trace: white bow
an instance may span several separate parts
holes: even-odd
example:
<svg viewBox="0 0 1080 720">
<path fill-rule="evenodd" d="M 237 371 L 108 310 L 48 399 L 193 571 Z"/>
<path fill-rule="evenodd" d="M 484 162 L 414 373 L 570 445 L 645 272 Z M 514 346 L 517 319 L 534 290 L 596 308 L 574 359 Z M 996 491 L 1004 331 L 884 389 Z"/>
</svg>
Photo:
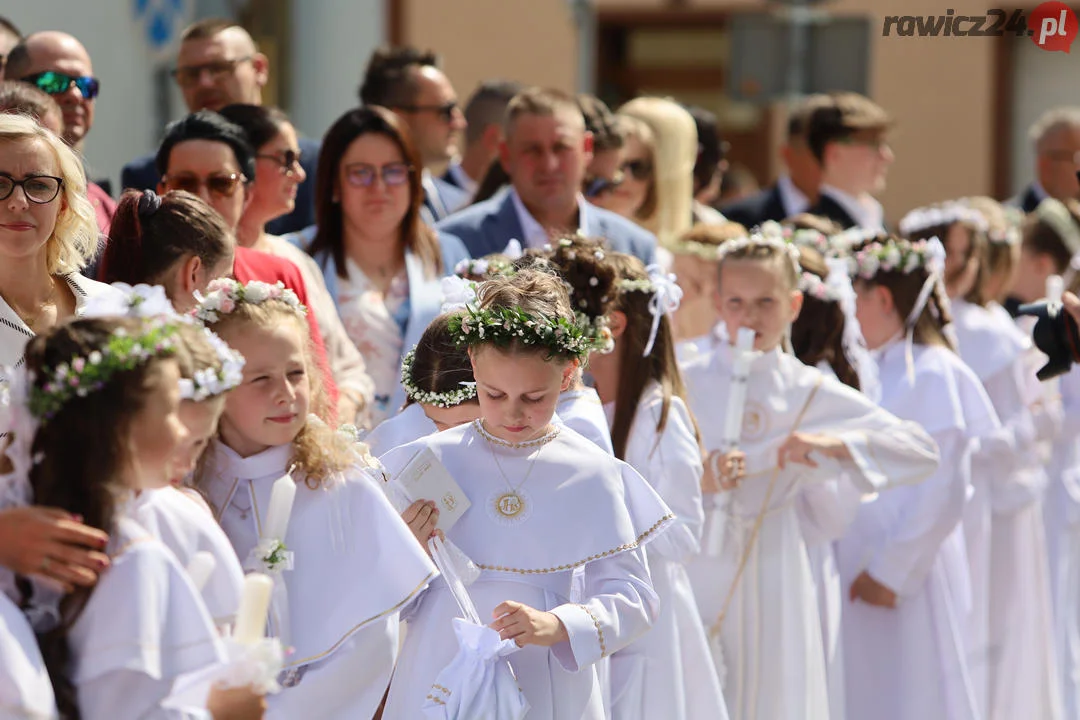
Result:
<svg viewBox="0 0 1080 720">
<path fill-rule="evenodd" d="M 455 275 L 441 278 L 441 287 L 443 299 L 440 313 L 443 314 L 462 309 L 476 300 L 476 283 Z"/>
<path fill-rule="evenodd" d="M 905 348 L 907 373 L 910 382 L 914 383 L 913 357 L 914 329 L 920 316 L 926 307 L 932 292 L 937 284 L 942 281 L 944 274 L 946 252 L 939 238 L 933 237 L 927 241 L 926 256 L 924 265 L 927 269 L 928 274 L 914 305 L 905 322 L 906 328 Z"/>
<path fill-rule="evenodd" d="M 89 298 L 86 303 L 82 313 L 82 317 L 116 317 L 147 318 L 159 316 L 176 316 L 177 314 L 163 287 L 158 285 L 138 284 L 134 286 L 119 282 L 111 285 L 120 291 L 120 295 L 108 293 Z"/>
<path fill-rule="evenodd" d="M 683 294 L 682 288 L 678 285 L 674 274 L 666 273 L 662 267 L 654 264 L 647 268 L 652 286 L 652 296 L 649 301 L 648 308 L 653 318 L 649 339 L 642 356 L 648 356 L 652 351 L 659 328 L 659 324 L 663 315 L 673 313 L 679 308 Z"/>
<path fill-rule="evenodd" d="M 517 239 L 511 239 L 502 254 L 512 261 L 519 259 L 523 256 L 523 250 L 522 243 Z"/>
</svg>

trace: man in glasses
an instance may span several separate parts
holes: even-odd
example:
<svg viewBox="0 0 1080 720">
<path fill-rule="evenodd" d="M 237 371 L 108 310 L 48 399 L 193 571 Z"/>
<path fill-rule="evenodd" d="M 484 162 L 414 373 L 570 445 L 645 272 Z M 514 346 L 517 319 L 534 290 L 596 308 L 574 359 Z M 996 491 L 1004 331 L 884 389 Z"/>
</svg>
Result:
<svg viewBox="0 0 1080 720">
<path fill-rule="evenodd" d="M 807 119 L 807 139 L 810 149 L 823 169 L 818 201 L 808 212 L 829 218 L 847 229 L 858 227 L 872 231 L 885 230 L 884 209 L 875 197 L 885 189 L 887 170 L 895 159 L 887 140 L 887 134 L 893 123 L 886 111 L 869 99 L 856 93 L 832 93 L 830 102 L 814 109 Z"/>
<path fill-rule="evenodd" d="M 469 203 L 469 194 L 440 178 L 458 152 L 461 133 L 467 125 L 453 87 L 439 66 L 438 56 L 431 52 L 422 52 L 409 46 L 377 50 L 371 57 L 359 91 L 360 102 L 365 105 L 378 105 L 392 110 L 406 123 L 424 166 L 422 181 L 425 191 L 424 219 L 431 225 Z"/>
<path fill-rule="evenodd" d="M 81 154 L 94 120 L 96 98 L 99 92 L 99 81 L 93 74 L 92 62 L 86 48 L 74 37 L 63 32 L 45 31 L 29 35 L 13 48 L 6 61 L 5 77 L 29 83 L 51 96 L 61 107 L 63 118 L 63 139 Z M 87 193 L 94 207 L 99 231 L 107 233 L 117 204 L 100 185 L 89 181 Z"/>
<path fill-rule="evenodd" d="M 592 156 L 592 135 L 586 129 L 584 118 L 575 98 L 557 90 L 532 88 L 519 93 L 508 105 L 505 123 L 505 137 L 500 150 L 501 163 L 512 181 L 509 190 L 457 213 L 438 225 L 439 230 L 459 237 L 474 258 L 502 251 L 513 238 L 528 248 L 541 248 L 559 237 L 577 232 L 603 239 L 612 250 L 635 255 L 647 265 L 655 262 L 657 240 L 653 234 L 614 213 L 590 204 L 582 194 L 583 181 Z"/>
<path fill-rule="evenodd" d="M 1033 212 L 1044 199 L 1050 197 L 1063 201 L 1080 198 L 1080 185 L 1076 173 L 1080 159 L 1080 107 L 1062 107 L 1048 110 L 1031 126 L 1030 137 L 1034 145 L 1035 156 L 1035 178 L 1019 196 L 1011 199 L 1008 204 L 1021 209 L 1026 213 Z"/>
<path fill-rule="evenodd" d="M 172 74 L 190 112 L 206 109 L 215 111 L 232 104 L 263 105 L 262 91 L 269 79 L 269 59 L 259 52 L 250 34 L 233 20 L 210 18 L 193 23 L 182 32 L 176 65 Z M 300 230 L 314 223 L 314 181 L 320 141 L 299 137 L 300 161 L 307 179 L 298 186 L 295 207 L 291 213 L 271 221 L 266 228 L 269 234 L 281 235 Z M 137 159 L 123 167 L 121 178 L 124 188 L 151 189 L 158 185 L 160 177 L 155 168 L 153 155 Z"/>
</svg>

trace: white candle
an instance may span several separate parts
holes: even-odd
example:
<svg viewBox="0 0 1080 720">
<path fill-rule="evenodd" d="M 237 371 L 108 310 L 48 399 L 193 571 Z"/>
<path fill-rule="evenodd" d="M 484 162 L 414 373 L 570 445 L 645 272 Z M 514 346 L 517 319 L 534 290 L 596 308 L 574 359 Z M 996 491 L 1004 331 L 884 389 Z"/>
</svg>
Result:
<svg viewBox="0 0 1080 720">
<path fill-rule="evenodd" d="M 193 556 L 186 569 L 189 576 L 196 589 L 201 592 L 216 568 L 216 561 L 213 555 L 206 551 L 199 551 Z"/>
<path fill-rule="evenodd" d="M 1064 280 L 1062 276 L 1058 275 L 1050 275 L 1046 281 L 1046 299 L 1048 303 L 1061 303 L 1062 297 L 1064 290 Z"/>
<path fill-rule="evenodd" d="M 286 474 L 274 482 L 270 499 L 270 504 L 262 531 L 262 539 L 275 539 L 284 541 L 296 493 L 296 485 L 290 474 Z"/>
<path fill-rule="evenodd" d="M 740 440 L 750 366 L 755 335 L 754 331 L 748 328 L 739 328 L 733 352 L 733 364 L 723 436 L 723 452 L 729 452 L 737 447 Z"/>
<path fill-rule="evenodd" d="M 264 638 L 267 614 L 271 599 L 273 588 L 273 581 L 269 576 L 258 573 L 251 573 L 245 576 L 242 594 L 234 628 L 233 637 L 238 643 L 245 645 L 253 645 Z"/>
</svg>

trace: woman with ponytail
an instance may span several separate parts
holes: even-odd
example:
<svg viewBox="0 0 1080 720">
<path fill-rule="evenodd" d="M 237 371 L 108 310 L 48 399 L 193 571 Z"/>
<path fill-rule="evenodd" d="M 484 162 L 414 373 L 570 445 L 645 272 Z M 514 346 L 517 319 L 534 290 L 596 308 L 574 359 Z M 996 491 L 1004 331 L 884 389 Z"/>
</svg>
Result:
<svg viewBox="0 0 1080 720">
<path fill-rule="evenodd" d="M 100 264 L 99 279 L 107 283 L 122 282 L 132 286 L 141 283 L 163 286 L 174 307 L 181 313 L 195 306 L 194 292 L 205 291 L 211 280 L 231 274 L 236 246 L 235 237 L 218 213 L 196 196 L 184 191 L 172 191 L 160 196 L 151 190 L 137 191 L 129 190 L 121 198 L 110 232 L 110 238 Z"/>
</svg>

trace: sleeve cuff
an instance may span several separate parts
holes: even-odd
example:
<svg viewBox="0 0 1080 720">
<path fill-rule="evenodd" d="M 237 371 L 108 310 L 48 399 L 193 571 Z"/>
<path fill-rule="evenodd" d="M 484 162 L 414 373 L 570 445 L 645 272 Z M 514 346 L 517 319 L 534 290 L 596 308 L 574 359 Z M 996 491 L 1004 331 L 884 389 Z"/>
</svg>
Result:
<svg viewBox="0 0 1080 720">
<path fill-rule="evenodd" d="M 856 467 L 859 472 L 848 475 L 853 482 L 863 493 L 875 493 L 881 491 L 889 482 L 888 477 L 874 457 L 870 444 L 865 433 L 861 431 L 842 432 L 838 436 L 847 448 L 851 457 L 850 463 Z"/>
<path fill-rule="evenodd" d="M 556 607 L 551 612 L 561 620 L 567 632 L 569 643 L 559 643 L 550 649 L 563 668 L 569 672 L 578 672 L 581 668 L 589 666 L 607 656 L 603 629 L 597 615 L 585 605 L 567 604 Z"/>
</svg>

